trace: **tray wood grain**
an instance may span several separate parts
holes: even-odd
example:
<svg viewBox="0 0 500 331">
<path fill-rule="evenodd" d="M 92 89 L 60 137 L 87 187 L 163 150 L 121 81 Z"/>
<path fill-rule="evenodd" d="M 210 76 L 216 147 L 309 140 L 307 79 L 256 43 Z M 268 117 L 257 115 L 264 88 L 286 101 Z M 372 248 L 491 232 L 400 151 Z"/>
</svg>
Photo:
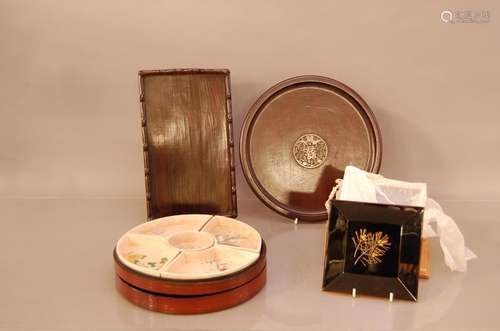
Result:
<svg viewBox="0 0 500 331">
<path fill-rule="evenodd" d="M 170 215 L 183 214 L 216 214 L 233 217 L 237 216 L 236 192 L 230 82 L 230 74 L 228 69 L 174 69 L 170 70 L 147 70 L 139 72 L 140 88 L 141 113 L 148 220 Z"/>
</svg>

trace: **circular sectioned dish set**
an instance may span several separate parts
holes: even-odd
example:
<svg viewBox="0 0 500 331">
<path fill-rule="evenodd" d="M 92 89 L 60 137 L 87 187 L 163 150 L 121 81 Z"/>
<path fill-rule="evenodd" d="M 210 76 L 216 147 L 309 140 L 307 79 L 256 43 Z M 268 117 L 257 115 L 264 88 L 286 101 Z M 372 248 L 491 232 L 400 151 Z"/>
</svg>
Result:
<svg viewBox="0 0 500 331">
<path fill-rule="evenodd" d="M 328 218 L 324 205 L 335 179 L 341 178 L 346 165 L 353 164 L 367 171 L 377 172 L 380 166 L 381 154 L 381 141 L 379 129 L 374 116 L 366 103 L 356 92 L 340 82 L 321 76 L 302 76 L 286 80 L 270 88 L 256 101 L 246 116 L 240 138 L 240 159 L 245 178 L 256 195 L 265 205 L 285 216 L 306 221 L 320 221 Z M 266 246 L 259 233 L 249 225 L 229 217 L 201 214 L 187 214 L 159 218 L 140 225 L 130 230 L 119 239 L 114 252 L 116 287 L 122 295 L 134 304 L 153 311 L 182 314 L 203 313 L 229 308 L 250 299 L 263 288 L 266 280 Z"/>
<path fill-rule="evenodd" d="M 176 215 L 157 219 L 140 225 L 129 231 L 120 238 L 114 252 L 117 288 L 127 299 L 138 305 L 151 310 L 169 313 L 203 313 L 227 308 L 245 301 L 253 296 L 264 286 L 266 273 L 265 246 L 259 233 L 248 225 L 232 218 L 212 215 Z"/>
</svg>

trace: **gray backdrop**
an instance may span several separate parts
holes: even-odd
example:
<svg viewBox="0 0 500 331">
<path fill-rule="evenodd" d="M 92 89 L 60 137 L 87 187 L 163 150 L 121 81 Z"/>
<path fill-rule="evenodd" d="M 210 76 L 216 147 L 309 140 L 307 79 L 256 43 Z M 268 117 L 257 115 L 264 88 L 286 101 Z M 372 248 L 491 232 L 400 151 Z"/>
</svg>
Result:
<svg viewBox="0 0 500 331">
<path fill-rule="evenodd" d="M 382 172 L 386 176 L 429 183 L 429 195 L 442 200 L 500 200 L 499 148 L 500 142 L 498 107 L 500 64 L 498 1 L 419 1 L 412 4 L 406 1 L 359 2 L 347 1 L 109 1 L 38 1 L 0 0 L 0 177 L 0 197 L 37 196 L 142 197 L 144 192 L 137 77 L 137 70 L 184 67 L 227 68 L 231 70 L 236 139 L 239 134 L 244 115 L 256 98 L 270 86 L 289 77 L 305 74 L 325 75 L 346 83 L 358 92 L 371 106 L 381 126 L 384 148 Z M 490 23 L 443 23 L 439 17 L 443 10 L 489 10 Z M 238 198 L 254 198 L 238 168 Z"/>
</svg>

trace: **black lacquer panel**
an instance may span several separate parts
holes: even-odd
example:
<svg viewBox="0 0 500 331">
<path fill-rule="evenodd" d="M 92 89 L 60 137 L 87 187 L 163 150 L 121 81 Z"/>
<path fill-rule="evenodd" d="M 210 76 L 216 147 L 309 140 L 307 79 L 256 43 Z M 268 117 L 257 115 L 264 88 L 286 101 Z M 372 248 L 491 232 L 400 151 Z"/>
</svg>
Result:
<svg viewBox="0 0 500 331">
<path fill-rule="evenodd" d="M 395 298 L 410 300 L 417 300 L 418 292 L 418 279 L 420 252 L 420 242 L 423 213 L 423 208 L 404 206 L 333 200 L 331 204 L 331 211 L 329 220 L 323 286 L 323 290 L 351 293 L 354 287 L 358 294 L 363 294 L 386 297 L 392 292 Z"/>
</svg>

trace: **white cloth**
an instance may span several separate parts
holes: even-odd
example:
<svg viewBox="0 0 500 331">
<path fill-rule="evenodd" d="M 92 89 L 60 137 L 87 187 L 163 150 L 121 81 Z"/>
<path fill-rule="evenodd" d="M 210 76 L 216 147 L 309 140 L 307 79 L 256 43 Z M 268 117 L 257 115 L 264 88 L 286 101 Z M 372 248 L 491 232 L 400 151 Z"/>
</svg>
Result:
<svg viewBox="0 0 500 331">
<path fill-rule="evenodd" d="M 445 264 L 452 270 L 465 272 L 467 268 L 467 260 L 478 257 L 465 246 L 465 240 L 455 221 L 447 215 L 436 201 L 427 198 L 426 183 L 412 183 L 384 178 L 383 176 L 366 172 L 353 166 L 346 166 L 343 180 L 339 180 L 331 193 L 326 205 L 329 210 L 331 199 L 388 204 L 424 207 L 424 216 L 422 232 L 422 237 L 439 237 L 441 248 L 444 254 Z M 436 226 L 437 232 L 433 229 L 432 225 Z"/>
</svg>

